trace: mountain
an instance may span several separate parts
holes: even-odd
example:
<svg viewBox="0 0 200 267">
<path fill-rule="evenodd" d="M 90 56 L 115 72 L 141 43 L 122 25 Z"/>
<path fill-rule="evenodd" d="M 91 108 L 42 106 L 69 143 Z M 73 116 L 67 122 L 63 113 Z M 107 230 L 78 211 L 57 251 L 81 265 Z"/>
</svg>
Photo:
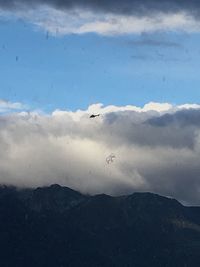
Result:
<svg viewBox="0 0 200 267">
<path fill-rule="evenodd" d="M 113 197 L 103 194 L 92 196 L 84 195 L 69 188 L 56 185 L 33 189 L 22 189 L 4 186 L 0 187 L 0 267 L 105 267 L 133 267 L 173 267 L 200 266 L 200 207 L 185 207 L 176 200 L 149 193 L 134 193 L 127 196 Z"/>
</svg>

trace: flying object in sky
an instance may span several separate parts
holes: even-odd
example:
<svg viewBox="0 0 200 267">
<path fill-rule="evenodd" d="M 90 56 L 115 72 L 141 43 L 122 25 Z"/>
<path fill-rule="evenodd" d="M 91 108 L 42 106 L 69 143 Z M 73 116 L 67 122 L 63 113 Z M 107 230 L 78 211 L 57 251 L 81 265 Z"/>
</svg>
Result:
<svg viewBox="0 0 200 267">
<path fill-rule="evenodd" d="M 100 114 L 94 114 L 90 115 L 90 118 L 94 118 L 100 116 Z"/>
<path fill-rule="evenodd" d="M 114 161 L 114 157 L 115 159 L 116 157 L 113 153 L 109 155 L 106 159 L 107 164 L 109 164 L 113 162 Z"/>
</svg>

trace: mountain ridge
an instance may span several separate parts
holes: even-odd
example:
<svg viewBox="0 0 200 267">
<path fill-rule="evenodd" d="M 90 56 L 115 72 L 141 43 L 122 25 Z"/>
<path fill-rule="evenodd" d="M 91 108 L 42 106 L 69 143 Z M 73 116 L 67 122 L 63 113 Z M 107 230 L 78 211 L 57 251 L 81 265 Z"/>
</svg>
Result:
<svg viewBox="0 0 200 267">
<path fill-rule="evenodd" d="M 92 196 L 82 194 L 70 188 L 54 184 L 50 186 L 33 189 L 27 189 L 3 186 L 0 187 L 0 263 L 2 267 L 18 266 L 23 267 L 46 266 L 50 267 L 85 266 L 91 267 L 100 266 L 135 266 L 139 267 L 154 266 L 173 266 L 200 266 L 200 207 L 186 207 L 174 199 L 147 192 L 114 197 L 104 194 L 99 194 Z"/>
</svg>

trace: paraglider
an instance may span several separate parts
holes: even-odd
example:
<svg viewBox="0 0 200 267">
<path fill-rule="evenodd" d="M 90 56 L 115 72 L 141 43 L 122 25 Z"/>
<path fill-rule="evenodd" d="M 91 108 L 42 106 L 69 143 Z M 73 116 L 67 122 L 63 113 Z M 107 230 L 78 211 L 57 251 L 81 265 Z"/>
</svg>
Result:
<svg viewBox="0 0 200 267">
<path fill-rule="evenodd" d="M 109 164 L 113 162 L 114 161 L 114 157 L 115 159 L 116 157 L 113 153 L 109 155 L 106 159 L 107 164 Z"/>
</svg>

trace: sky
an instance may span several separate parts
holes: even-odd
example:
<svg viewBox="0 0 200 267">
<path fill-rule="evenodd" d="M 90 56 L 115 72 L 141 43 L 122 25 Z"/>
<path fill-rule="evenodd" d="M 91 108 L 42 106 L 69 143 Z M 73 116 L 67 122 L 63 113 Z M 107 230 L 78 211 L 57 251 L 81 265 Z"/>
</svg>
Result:
<svg viewBox="0 0 200 267">
<path fill-rule="evenodd" d="M 2 1 L 0 5 L 0 71 L 1 75 L 0 98 L 14 102 L 21 102 L 30 106 L 30 109 L 41 109 L 51 113 L 55 108 L 74 110 L 81 108 L 86 109 L 90 104 L 99 103 L 121 105 L 131 104 L 141 106 L 151 101 L 158 102 L 167 102 L 177 104 L 198 102 L 198 88 L 200 77 L 198 73 L 200 65 L 200 51 L 199 47 L 200 37 L 198 30 L 199 22 L 185 16 L 182 10 L 169 14 L 158 15 L 145 13 L 129 15 L 104 10 L 100 12 L 98 7 L 93 7 L 90 11 L 78 5 L 72 8 L 59 8 L 50 1 L 41 2 L 32 6 L 30 1 L 17 1 L 15 7 L 12 1 L 6 1 L 11 4 L 5 7 Z M 107 21 L 107 25 L 99 26 L 103 21 Z M 89 0 L 88 8 L 92 5 Z M 110 5 L 115 5 L 111 0 Z M 131 5 L 128 0 L 126 5 Z M 112 29 L 116 24 L 116 29 Z"/>
<path fill-rule="evenodd" d="M 199 118 L 200 50 L 200 3 L 194 0 L 162 0 L 162 6 L 158 0 L 91 1 L 75 0 L 14 0 L 0 1 L 0 144 L 3 149 L 0 153 L 0 183 L 24 186 L 39 186 L 57 183 L 71 187 L 86 193 L 126 194 L 135 191 L 150 191 L 176 198 L 187 204 L 200 204 L 199 132 L 200 128 Z M 106 164 L 106 158 L 113 154 L 115 158 L 111 164 Z M 102 115 L 92 120 L 88 119 L 92 113 Z"/>
</svg>

